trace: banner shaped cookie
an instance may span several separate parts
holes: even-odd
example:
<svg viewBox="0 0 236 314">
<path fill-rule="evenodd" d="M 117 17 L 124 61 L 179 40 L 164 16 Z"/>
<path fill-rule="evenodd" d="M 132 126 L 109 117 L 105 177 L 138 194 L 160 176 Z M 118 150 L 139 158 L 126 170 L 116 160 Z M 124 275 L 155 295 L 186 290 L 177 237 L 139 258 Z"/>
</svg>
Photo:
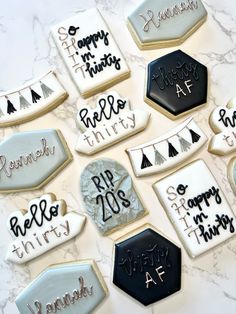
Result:
<svg viewBox="0 0 236 314">
<path fill-rule="evenodd" d="M 132 297 L 146 306 L 162 299 L 180 290 L 181 286 L 181 249 L 176 246 L 176 245 L 159 233 L 150 225 L 146 225 L 119 239 L 115 244 L 114 257 L 113 283 Z"/>
<path fill-rule="evenodd" d="M 210 125 L 214 132 L 216 133 L 211 140 L 208 148 L 209 152 L 219 155 L 226 155 L 236 151 L 236 97 L 228 102 L 227 107 L 221 106 L 216 108 L 212 113 L 209 120 Z"/>
<path fill-rule="evenodd" d="M 79 234 L 82 230 L 85 222 L 85 216 L 79 214 L 75 212 L 71 212 L 67 213 L 66 204 L 63 200 L 57 200 L 53 194 L 45 194 L 39 198 L 33 199 L 29 203 L 27 212 L 17 211 L 12 213 L 9 217 L 7 222 L 7 226 L 11 234 L 15 240 L 9 245 L 6 259 L 15 263 L 21 264 L 26 262 L 65 242 Z"/>
<path fill-rule="evenodd" d="M 43 130 L 15 133 L 0 143 L 0 193 L 7 193 L 19 191 L 39 189 L 54 177 L 72 160 L 72 156 L 63 136 L 59 130 L 51 129 L 47 130 Z"/>
<path fill-rule="evenodd" d="M 41 77 L 32 81 L 21 87 L 15 90 L 9 91 L 5 93 L 0 93 L 0 127 L 11 126 L 11 125 L 20 124 L 33 119 L 51 110 L 60 104 L 66 99 L 68 95 L 52 71 L 50 71 Z"/>
<path fill-rule="evenodd" d="M 90 216 L 96 225 L 101 234 L 106 235 L 116 230 L 133 221 L 142 217 L 147 213 L 143 207 L 135 190 L 131 178 L 125 168 L 115 161 L 106 158 L 92 161 L 84 170 L 81 176 L 80 183 L 82 197 L 87 211 Z"/>
<path fill-rule="evenodd" d="M 180 50 L 175 51 L 170 53 L 150 62 L 147 67 L 146 82 L 146 89 L 144 99 L 148 104 L 169 118 L 174 120 L 196 109 L 205 104 L 207 100 L 207 90 L 208 82 L 207 67 L 202 64 L 190 56 Z"/>
<path fill-rule="evenodd" d="M 55 26 L 52 31 L 53 36 L 60 53 L 73 79 L 81 94 L 81 96 L 85 98 L 95 94 L 107 88 L 128 77 L 130 73 L 129 69 L 109 29 L 97 8 L 93 8 L 91 9 L 77 13 L 77 15 Z"/>
<path fill-rule="evenodd" d="M 54 265 L 48 268 L 44 271 L 27 287 L 18 295 L 15 301 L 20 313 L 29 314 L 41 314 L 56 313 L 60 312 L 62 314 L 85 314 L 92 313 L 95 308 L 100 304 L 107 294 L 107 287 L 97 266 L 92 260 L 83 260 L 85 261 L 72 262 Z"/>
<path fill-rule="evenodd" d="M 207 16 L 207 12 L 200 0 L 164 0 L 160 1 L 152 0 L 144 0 L 128 17 L 128 26 L 133 37 L 133 38 L 140 49 L 162 48 L 181 44 L 205 22 Z"/>
<path fill-rule="evenodd" d="M 153 174 L 162 172 L 176 166 L 192 156 L 195 153 L 204 145 L 207 140 L 206 136 L 193 119 L 194 118 L 190 118 L 166 134 L 162 136 L 144 144 L 128 149 L 127 150 L 133 168 L 136 176 L 152 175 Z"/>
<path fill-rule="evenodd" d="M 191 257 L 195 257 L 203 253 L 233 236 L 235 233 L 235 218 L 224 195 L 212 174 L 203 160 L 198 160 L 191 163 L 154 184 L 154 189 L 170 220 L 173 224 L 188 253 Z"/>
<path fill-rule="evenodd" d="M 131 110 L 128 99 L 123 99 L 115 92 L 110 92 L 107 94 L 101 95 L 98 99 L 96 109 L 86 108 L 82 108 L 78 113 L 77 118 L 80 130 L 83 132 L 79 137 L 76 147 L 77 151 L 84 154 L 91 155 L 126 138 L 143 130 L 147 125 L 150 114 L 145 111 L 138 109 Z"/>
</svg>

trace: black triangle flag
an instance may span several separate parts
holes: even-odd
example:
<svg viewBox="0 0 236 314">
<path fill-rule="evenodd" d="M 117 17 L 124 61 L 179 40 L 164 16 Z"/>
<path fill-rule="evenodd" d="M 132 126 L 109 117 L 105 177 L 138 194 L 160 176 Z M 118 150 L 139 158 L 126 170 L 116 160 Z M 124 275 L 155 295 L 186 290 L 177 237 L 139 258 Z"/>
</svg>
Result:
<svg viewBox="0 0 236 314">
<path fill-rule="evenodd" d="M 189 129 L 189 131 L 191 135 L 192 139 L 192 143 L 198 142 L 201 136 L 191 129 Z"/>
<path fill-rule="evenodd" d="M 17 111 L 11 101 L 7 98 L 6 97 L 7 101 L 7 113 L 10 114 L 16 111 Z"/>
<path fill-rule="evenodd" d="M 142 158 L 141 169 L 148 168 L 146 167 L 151 167 L 152 165 L 152 164 L 142 150 L 143 157 L 142 155 Z"/>
<path fill-rule="evenodd" d="M 178 153 L 178 152 L 172 144 L 168 141 L 168 147 L 169 153 L 169 157 L 174 157 L 179 154 Z"/>
<path fill-rule="evenodd" d="M 32 101 L 33 103 L 37 103 L 37 99 L 38 100 L 42 97 L 36 93 L 33 89 L 31 89 Z"/>
</svg>

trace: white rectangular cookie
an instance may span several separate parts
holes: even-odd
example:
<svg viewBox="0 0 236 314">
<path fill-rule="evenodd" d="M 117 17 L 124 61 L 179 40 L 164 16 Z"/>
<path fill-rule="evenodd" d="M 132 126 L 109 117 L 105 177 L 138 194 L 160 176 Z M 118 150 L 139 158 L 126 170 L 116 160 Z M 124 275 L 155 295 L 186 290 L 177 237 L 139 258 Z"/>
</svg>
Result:
<svg viewBox="0 0 236 314">
<path fill-rule="evenodd" d="M 155 183 L 153 187 L 158 197 L 175 228 L 185 247 L 191 257 L 195 257 L 203 253 L 226 240 L 235 235 L 235 218 L 225 197 L 219 185 L 203 160 L 197 160 Z"/>
<path fill-rule="evenodd" d="M 52 34 L 61 55 L 74 81 L 80 92 L 82 97 L 86 98 L 128 77 L 130 73 L 129 69 L 122 54 L 117 45 L 109 29 L 97 8 L 93 8 L 88 10 L 80 12 L 76 15 L 60 23 L 52 28 Z"/>
</svg>

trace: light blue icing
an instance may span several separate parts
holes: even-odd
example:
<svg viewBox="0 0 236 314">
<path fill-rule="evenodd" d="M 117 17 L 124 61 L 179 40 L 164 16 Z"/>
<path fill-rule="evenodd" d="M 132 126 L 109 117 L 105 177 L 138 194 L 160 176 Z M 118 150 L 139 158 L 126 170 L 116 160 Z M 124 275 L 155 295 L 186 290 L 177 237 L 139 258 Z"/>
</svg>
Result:
<svg viewBox="0 0 236 314">
<path fill-rule="evenodd" d="M 39 301 L 42 306 L 42 314 L 46 314 L 46 303 L 53 303 L 58 297 L 63 301 L 63 296 L 68 292 L 71 296 L 75 289 L 80 290 L 80 284 L 78 278 L 82 276 L 84 280 L 84 285 L 88 288 L 92 287 L 92 294 L 81 298 L 79 300 L 75 300 L 74 304 L 71 304 L 53 313 L 70 314 L 86 314 L 91 313 L 94 309 L 104 298 L 106 294 L 91 264 L 82 264 L 70 263 L 72 264 L 67 264 L 50 268 L 45 271 L 40 275 L 27 287 L 18 295 L 15 302 L 21 314 L 32 314 L 27 305 L 28 303 L 37 314 L 37 309 L 34 304 L 35 301 Z"/>
<path fill-rule="evenodd" d="M 134 31 L 137 35 L 141 43 L 149 43 L 153 42 L 169 40 L 174 39 L 178 39 L 182 37 L 189 31 L 201 20 L 207 15 L 207 12 L 200 0 L 158 0 L 146 0 L 139 5 L 128 17 L 128 20 L 132 27 Z M 173 8 L 176 4 L 180 5 L 182 3 L 197 3 L 198 8 L 196 9 L 183 11 L 182 14 L 175 15 L 169 18 L 160 21 L 159 27 L 155 27 L 155 26 L 151 21 L 149 24 L 149 30 L 145 32 L 143 29 L 145 22 L 144 18 L 140 17 L 140 13 L 149 20 L 149 17 L 147 11 L 149 10 L 153 11 L 155 24 L 158 25 L 158 13 L 169 8 Z"/>
<path fill-rule="evenodd" d="M 53 145 L 55 148 L 54 154 L 44 155 L 40 157 L 35 161 L 34 160 L 26 165 L 23 162 L 23 166 L 12 170 L 11 176 L 7 176 L 1 160 L 0 163 L 0 190 L 11 190 L 30 189 L 38 186 L 57 170 L 62 165 L 67 161 L 69 157 L 56 130 L 52 130 L 43 130 L 27 132 L 20 132 L 13 135 L 0 143 L 0 155 L 3 160 L 6 156 L 6 161 L 7 169 L 9 169 L 9 162 L 12 160 L 16 160 L 20 158 L 20 156 L 25 156 L 32 152 L 35 156 L 36 151 L 43 148 L 42 139 L 46 139 L 46 144 L 52 151 Z"/>
<path fill-rule="evenodd" d="M 89 164 L 84 170 L 81 176 L 81 182 L 80 184 L 82 197 L 87 211 L 95 223 L 101 233 L 104 234 L 110 232 L 114 229 L 126 224 L 144 215 L 145 214 L 145 210 L 136 193 L 133 186 L 132 180 L 125 168 L 115 161 L 108 159 L 100 159 Z M 101 181 L 100 185 L 104 187 L 103 191 L 98 191 L 98 189 L 91 178 L 97 175 Z M 112 181 L 113 185 L 111 183 L 105 172 L 107 170 L 111 173 L 113 177 Z M 120 195 L 125 199 L 126 206 L 123 206 L 122 201 L 118 196 L 119 191 L 123 191 Z M 104 209 L 102 205 L 101 196 L 97 196 L 102 194 Z M 112 195 L 114 195 L 118 203 L 118 207 Z M 107 201 L 106 197 L 108 191 L 108 201 Z M 128 207 L 127 199 L 130 204 Z M 108 202 L 112 205 L 110 207 Z M 102 179 L 105 178 L 106 182 Z M 110 208 L 114 209 L 114 211 Z"/>
<path fill-rule="evenodd" d="M 236 163 L 234 163 L 233 170 L 233 175 L 234 183 L 236 186 Z"/>
</svg>

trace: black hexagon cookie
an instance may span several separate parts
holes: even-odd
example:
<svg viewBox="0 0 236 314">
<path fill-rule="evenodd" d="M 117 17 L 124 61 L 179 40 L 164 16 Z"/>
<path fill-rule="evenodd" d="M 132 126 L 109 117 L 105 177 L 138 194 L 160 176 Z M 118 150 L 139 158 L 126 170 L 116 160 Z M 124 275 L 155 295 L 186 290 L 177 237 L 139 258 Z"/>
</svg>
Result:
<svg viewBox="0 0 236 314">
<path fill-rule="evenodd" d="M 134 233 L 129 235 L 115 244 L 113 279 L 113 283 L 125 292 L 146 306 L 162 299 L 181 289 L 181 249 L 164 237 L 155 231 L 153 227 L 149 225 L 145 225 L 141 229 L 137 229 Z"/>
<path fill-rule="evenodd" d="M 149 63 L 147 69 L 145 101 L 150 105 L 172 119 L 175 119 L 193 110 L 206 103 L 207 99 L 207 67 L 197 61 L 185 53 L 180 50 L 177 50 L 173 52 L 155 60 Z"/>
</svg>

